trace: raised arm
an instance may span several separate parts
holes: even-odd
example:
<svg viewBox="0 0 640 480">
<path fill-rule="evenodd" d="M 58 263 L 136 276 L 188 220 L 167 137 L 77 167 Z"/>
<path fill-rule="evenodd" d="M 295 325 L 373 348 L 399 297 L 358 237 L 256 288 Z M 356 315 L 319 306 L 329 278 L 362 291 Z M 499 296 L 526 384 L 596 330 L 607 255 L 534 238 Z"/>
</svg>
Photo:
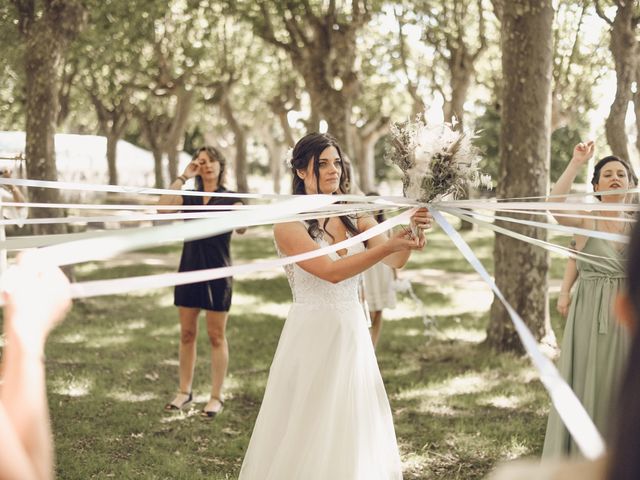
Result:
<svg viewBox="0 0 640 480">
<path fill-rule="evenodd" d="M 200 165 L 197 160 L 194 160 L 188 164 L 182 175 L 179 176 L 170 184 L 169 189 L 174 190 L 181 190 L 187 180 L 196 176 L 199 171 Z M 158 204 L 159 206 L 166 205 L 183 205 L 183 200 L 182 195 L 161 195 Z M 175 210 L 166 210 L 158 209 L 158 212 L 163 213 L 175 213 Z"/>
<path fill-rule="evenodd" d="M 410 237 L 410 232 L 400 232 L 393 235 L 387 240 L 360 253 L 336 260 L 332 260 L 329 256 L 325 255 L 298 263 L 301 268 L 315 276 L 332 283 L 337 283 L 363 272 L 389 255 L 397 252 L 422 249 L 424 245 L 424 239 L 418 242 Z M 278 224 L 274 227 L 274 236 L 279 249 L 283 253 L 290 256 L 320 249 L 318 245 L 309 235 L 304 225 L 298 222 Z"/>
<path fill-rule="evenodd" d="M 53 479 L 53 445 L 50 426 L 45 383 L 45 371 L 43 363 L 44 344 L 50 330 L 64 317 L 70 306 L 69 284 L 63 273 L 56 267 L 43 264 L 38 255 L 27 254 L 19 261 L 19 265 L 6 272 L 4 297 L 5 303 L 4 327 L 6 340 L 2 361 L 2 388 L 0 392 L 0 436 L 3 440 L 0 450 L 0 479 Z"/>
<path fill-rule="evenodd" d="M 574 149 L 572 158 L 562 174 L 553 187 L 550 192 L 552 196 L 560 195 L 560 197 L 548 199 L 551 202 L 561 202 L 567 200 L 563 195 L 568 194 L 575 179 L 580 170 L 588 161 L 593 156 L 595 145 L 593 141 L 577 144 Z M 568 226 L 583 227 L 583 219 L 578 219 L 567 217 L 558 216 L 554 215 L 554 217 L 560 224 Z M 576 213 L 574 212 L 561 212 L 564 213 Z"/>
</svg>

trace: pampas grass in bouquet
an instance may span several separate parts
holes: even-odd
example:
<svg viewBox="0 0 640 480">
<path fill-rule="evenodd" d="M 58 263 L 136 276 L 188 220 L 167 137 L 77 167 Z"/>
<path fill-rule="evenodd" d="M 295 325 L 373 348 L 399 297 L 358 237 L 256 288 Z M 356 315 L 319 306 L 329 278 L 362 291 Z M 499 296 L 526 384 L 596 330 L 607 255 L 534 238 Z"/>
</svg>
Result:
<svg viewBox="0 0 640 480">
<path fill-rule="evenodd" d="M 387 149 L 386 158 L 398 166 L 403 171 L 403 189 L 405 197 L 412 199 L 424 204 L 440 200 L 444 197 L 450 195 L 456 198 L 463 195 L 469 185 L 491 188 L 491 177 L 481 173 L 478 166 L 481 159 L 477 148 L 472 145 L 473 133 L 457 128 L 456 122 L 427 125 L 422 113 L 412 122 L 393 123 L 390 134 L 390 143 Z"/>
</svg>

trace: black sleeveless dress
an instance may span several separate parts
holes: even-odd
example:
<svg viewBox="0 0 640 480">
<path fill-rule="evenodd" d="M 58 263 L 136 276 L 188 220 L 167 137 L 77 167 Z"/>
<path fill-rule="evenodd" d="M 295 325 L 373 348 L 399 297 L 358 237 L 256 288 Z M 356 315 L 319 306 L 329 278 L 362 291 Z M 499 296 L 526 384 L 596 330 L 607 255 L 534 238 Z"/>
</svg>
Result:
<svg viewBox="0 0 640 480">
<path fill-rule="evenodd" d="M 232 276 L 208 281 L 176 286 L 174 292 L 174 305 L 179 306 L 206 309 L 212 311 L 229 312 L 232 296 Z M 231 265 L 230 248 L 231 231 L 223 234 L 191 241 L 184 242 L 179 268 L 179 272 L 224 267 Z M 207 205 L 231 205 L 242 201 L 232 197 L 211 197 Z M 183 205 L 202 205 L 203 197 L 189 196 L 183 196 Z M 215 193 L 234 193 L 227 191 L 224 187 L 220 187 Z M 192 213 L 197 210 L 187 210 Z"/>
</svg>

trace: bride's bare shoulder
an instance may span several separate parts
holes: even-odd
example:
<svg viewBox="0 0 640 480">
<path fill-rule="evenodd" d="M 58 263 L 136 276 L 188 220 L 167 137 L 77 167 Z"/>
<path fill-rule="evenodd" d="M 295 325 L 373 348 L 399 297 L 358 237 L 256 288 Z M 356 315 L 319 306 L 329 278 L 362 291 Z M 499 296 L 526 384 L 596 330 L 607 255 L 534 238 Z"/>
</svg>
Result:
<svg viewBox="0 0 640 480">
<path fill-rule="evenodd" d="M 299 234 L 306 231 L 302 222 L 295 221 L 293 222 L 289 222 L 279 223 L 274 225 L 273 230 L 275 237 L 286 235 Z"/>
<path fill-rule="evenodd" d="M 289 254 L 298 253 L 302 251 L 307 251 L 317 246 L 310 237 L 305 225 L 301 222 L 287 222 L 285 223 L 278 224 L 273 227 L 275 241 L 280 251 Z"/>
</svg>

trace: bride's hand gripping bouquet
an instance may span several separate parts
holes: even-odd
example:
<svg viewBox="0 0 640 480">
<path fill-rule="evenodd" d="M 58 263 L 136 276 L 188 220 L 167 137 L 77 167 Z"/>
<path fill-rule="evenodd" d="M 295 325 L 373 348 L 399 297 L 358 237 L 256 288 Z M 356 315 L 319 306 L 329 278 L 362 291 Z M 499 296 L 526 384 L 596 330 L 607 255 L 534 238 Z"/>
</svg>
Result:
<svg viewBox="0 0 640 480">
<path fill-rule="evenodd" d="M 418 115 L 413 122 L 409 121 L 393 124 L 390 133 L 390 145 L 387 151 L 387 159 L 399 167 L 403 173 L 403 192 L 405 196 L 422 204 L 429 204 L 450 195 L 456 198 L 464 194 L 468 186 L 491 188 L 491 177 L 480 172 L 478 164 L 481 160 L 477 149 L 472 143 L 474 134 L 457 127 L 456 122 L 427 125 L 423 115 Z M 417 235 L 415 226 L 412 222 L 412 232 Z"/>
</svg>

